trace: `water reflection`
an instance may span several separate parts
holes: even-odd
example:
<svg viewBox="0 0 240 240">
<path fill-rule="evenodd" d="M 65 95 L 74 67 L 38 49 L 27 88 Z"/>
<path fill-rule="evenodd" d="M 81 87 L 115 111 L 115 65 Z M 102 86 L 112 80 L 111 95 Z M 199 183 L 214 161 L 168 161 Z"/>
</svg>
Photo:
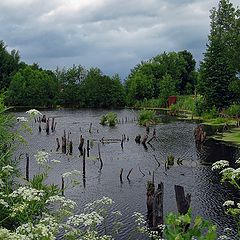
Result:
<svg viewBox="0 0 240 240">
<path fill-rule="evenodd" d="M 194 123 L 174 121 L 159 125 L 155 127 L 156 139 L 152 140 L 150 144 L 136 144 L 135 139 L 139 134 L 143 137 L 147 131 L 131 120 L 136 119 L 136 113 L 130 110 L 115 110 L 120 120 L 118 126 L 113 128 L 100 125 L 99 120 L 101 115 L 106 114 L 109 110 L 101 110 L 85 109 L 83 110 L 68 110 L 42 111 L 46 116 L 55 118 L 57 124 L 56 131 L 48 135 L 38 132 L 38 125 L 34 126 L 32 134 L 26 134 L 26 138 L 29 139 L 29 146 L 19 150 L 18 154 L 28 152 L 31 160 L 30 167 L 30 178 L 38 171 L 38 167 L 34 160 L 35 150 L 44 149 L 51 153 L 52 159 L 58 159 L 62 162 L 51 170 L 48 182 L 60 185 L 62 173 L 76 169 L 82 172 L 82 183 L 77 187 L 65 190 L 65 195 L 78 203 L 77 214 L 82 211 L 84 204 L 104 196 L 112 198 L 115 202 L 114 208 L 121 211 L 123 215 L 122 221 L 124 226 L 118 239 L 126 239 L 135 226 L 132 215 L 135 210 L 147 215 L 146 200 L 146 182 L 152 179 L 152 172 L 154 171 L 156 184 L 164 182 L 164 216 L 170 211 L 177 211 L 175 198 L 174 185 L 184 186 L 186 193 L 190 193 L 192 197 L 191 205 L 193 216 L 200 215 L 209 219 L 218 225 L 220 230 L 226 227 L 231 227 L 234 223 L 233 219 L 225 214 L 221 204 L 227 199 L 238 198 L 238 194 L 228 186 L 221 184 L 219 174 L 212 171 L 208 164 L 221 159 L 226 159 L 233 163 L 239 156 L 239 149 L 209 140 L 203 146 L 196 146 L 193 135 Z M 61 138 L 65 131 L 71 133 L 73 151 L 72 155 L 68 156 L 60 151 L 56 151 L 56 138 Z M 85 175 L 83 171 L 83 156 L 79 156 L 79 138 L 81 134 L 85 140 L 84 146 L 88 139 L 91 145 L 89 156 L 86 156 Z M 175 165 L 168 170 L 163 166 L 169 154 L 182 161 L 182 165 Z M 129 141 L 125 141 L 122 149 L 120 142 L 113 142 L 106 144 L 100 143 L 99 139 L 121 139 L 124 134 L 129 137 Z M 100 144 L 102 164 L 100 171 L 99 150 L 98 143 Z M 119 174 L 123 167 L 122 184 L 120 183 Z M 154 128 L 149 127 L 150 135 L 153 135 Z M 128 181 L 127 177 L 129 170 L 133 169 Z M 21 166 L 25 170 L 24 162 L 20 162 Z M 24 114 L 16 112 L 19 117 Z M 89 132 L 90 122 L 91 124 L 91 132 Z"/>
</svg>

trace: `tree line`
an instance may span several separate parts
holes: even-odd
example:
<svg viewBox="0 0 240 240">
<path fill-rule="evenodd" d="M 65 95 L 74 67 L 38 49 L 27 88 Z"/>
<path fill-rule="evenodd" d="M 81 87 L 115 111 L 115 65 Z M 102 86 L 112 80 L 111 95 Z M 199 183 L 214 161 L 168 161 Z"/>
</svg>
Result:
<svg viewBox="0 0 240 240">
<path fill-rule="evenodd" d="M 64 106 L 87 107 L 106 107 L 133 106 L 138 102 L 154 99 L 158 99 L 159 107 L 167 106 L 167 102 L 168 96 L 177 95 L 201 94 L 203 97 L 202 108 L 207 109 L 215 108 L 220 110 L 234 103 L 239 103 L 240 99 L 240 54 L 240 12 L 238 8 L 234 8 L 233 4 L 228 0 L 220 0 L 217 8 L 213 8 L 210 13 L 211 24 L 206 51 L 203 59 L 198 70 L 196 68 L 196 62 L 190 51 L 185 50 L 177 52 L 165 52 L 153 57 L 146 61 L 140 63 L 133 68 L 127 78 L 122 82 L 118 74 L 111 76 L 104 75 L 99 68 L 93 68 L 87 69 L 81 65 L 75 65 L 69 68 L 57 69 L 54 71 L 41 69 L 37 64 L 28 65 L 20 60 L 19 52 L 15 50 L 8 52 L 4 42 L 0 40 L 0 90 L 5 92 L 5 97 L 7 105 L 26 106 L 43 106 L 47 107 L 59 105 Z"/>
</svg>

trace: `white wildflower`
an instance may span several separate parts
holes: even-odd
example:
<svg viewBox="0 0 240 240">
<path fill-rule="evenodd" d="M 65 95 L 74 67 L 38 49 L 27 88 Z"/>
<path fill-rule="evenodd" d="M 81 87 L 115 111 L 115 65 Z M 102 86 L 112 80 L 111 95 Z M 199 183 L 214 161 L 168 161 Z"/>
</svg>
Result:
<svg viewBox="0 0 240 240">
<path fill-rule="evenodd" d="M 2 205 L 7 208 L 9 207 L 8 203 L 6 202 L 2 199 L 0 199 L 0 205 Z"/>
<path fill-rule="evenodd" d="M 23 117 L 17 117 L 17 121 L 20 122 L 27 122 L 28 121 L 27 118 Z"/>
<path fill-rule="evenodd" d="M 37 117 L 35 116 L 40 116 L 43 114 L 41 112 L 35 109 L 31 109 L 27 111 L 26 112 L 26 113 L 32 116 Z"/>
<path fill-rule="evenodd" d="M 63 178 L 67 178 L 74 175 L 80 175 L 81 173 L 81 172 L 77 170 L 73 170 L 73 171 L 63 173 L 62 176 Z"/>
<path fill-rule="evenodd" d="M 50 161 L 53 163 L 61 163 L 61 161 L 53 159 L 53 160 Z"/>
<path fill-rule="evenodd" d="M 224 169 L 219 173 L 221 174 L 225 174 L 234 173 L 232 172 L 236 169 L 229 167 Z"/>
<path fill-rule="evenodd" d="M 34 155 L 38 164 L 42 166 L 44 166 L 49 162 L 49 158 L 50 154 L 44 151 L 38 151 L 36 155 Z"/>
<path fill-rule="evenodd" d="M 67 199 L 63 196 L 60 196 L 57 195 L 49 197 L 49 199 L 45 202 L 48 203 L 56 203 L 56 202 L 62 205 L 61 206 L 61 207 L 69 209 L 74 209 L 77 204 L 72 200 L 71 199 Z"/>
<path fill-rule="evenodd" d="M 5 165 L 7 166 L 2 167 L 2 172 L 6 174 L 9 174 L 13 172 L 14 170 L 15 169 L 11 166 L 9 165 Z"/>
<path fill-rule="evenodd" d="M 232 174 L 232 178 L 239 178 L 240 176 L 240 168 L 238 168 L 234 170 Z"/>
<path fill-rule="evenodd" d="M 0 179 L 0 188 L 1 188 L 5 185 L 2 179 Z"/>
<path fill-rule="evenodd" d="M 18 189 L 12 192 L 9 196 L 14 198 L 19 197 L 23 198 L 23 200 L 28 202 L 29 201 L 40 201 L 44 194 L 44 192 L 43 190 L 39 190 L 29 187 L 19 187 Z"/>
<path fill-rule="evenodd" d="M 112 214 L 118 216 L 122 216 L 122 213 L 119 211 L 113 211 Z"/>
<path fill-rule="evenodd" d="M 218 161 L 212 164 L 212 170 L 221 169 L 222 169 L 229 166 L 229 162 L 226 160 L 221 160 L 219 161 Z"/>
<path fill-rule="evenodd" d="M 237 164 L 240 164 L 240 159 L 239 157 L 236 161 Z"/>
<path fill-rule="evenodd" d="M 92 210 L 98 206 L 103 205 L 110 205 L 114 203 L 114 202 L 111 198 L 107 197 L 103 196 L 105 197 L 102 197 L 102 199 L 95 200 L 94 202 L 86 204 L 85 206 L 85 210 Z"/>
<path fill-rule="evenodd" d="M 48 225 L 44 225 L 46 224 L 39 223 L 35 225 L 34 225 L 31 223 L 27 223 L 20 226 L 16 229 L 16 232 L 27 236 L 28 238 L 32 240 L 39 239 L 43 239 L 54 240 L 56 239 L 53 232 L 54 230 Z"/>
<path fill-rule="evenodd" d="M 11 217 L 15 217 L 17 215 L 15 214 L 22 213 L 28 206 L 28 205 L 25 201 L 23 204 L 19 204 L 19 203 L 13 205 L 11 209 L 11 213 L 10 215 Z"/>
<path fill-rule="evenodd" d="M 224 206 L 228 207 L 229 206 L 234 206 L 234 201 L 230 200 L 228 200 L 224 202 L 223 205 Z"/>
<path fill-rule="evenodd" d="M 82 224 L 82 225 L 87 226 L 98 225 L 105 219 L 96 212 L 94 210 L 93 212 L 84 214 L 83 213 L 79 215 L 75 215 L 70 217 L 67 222 L 68 225 L 79 226 Z"/>
</svg>

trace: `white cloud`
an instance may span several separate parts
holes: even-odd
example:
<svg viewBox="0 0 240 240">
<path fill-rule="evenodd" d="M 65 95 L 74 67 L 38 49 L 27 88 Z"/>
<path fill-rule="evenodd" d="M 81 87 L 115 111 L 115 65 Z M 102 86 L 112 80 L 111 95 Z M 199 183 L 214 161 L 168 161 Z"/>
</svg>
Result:
<svg viewBox="0 0 240 240">
<path fill-rule="evenodd" d="M 88 66 L 99 66 L 106 74 L 117 72 L 124 76 L 128 74 L 131 68 L 142 60 L 149 58 L 164 51 L 176 51 L 185 49 L 190 50 L 198 61 L 202 58 L 209 30 L 209 11 L 212 7 L 217 5 L 217 0 L 111 0 L 0 0 L 0 35 L 9 47 L 19 49 L 23 60 L 29 63 L 38 62 L 41 66 L 54 69 L 57 65 L 64 66 L 70 66 L 74 64 L 80 64 Z M 239 0 L 234 0 L 235 6 Z"/>
</svg>

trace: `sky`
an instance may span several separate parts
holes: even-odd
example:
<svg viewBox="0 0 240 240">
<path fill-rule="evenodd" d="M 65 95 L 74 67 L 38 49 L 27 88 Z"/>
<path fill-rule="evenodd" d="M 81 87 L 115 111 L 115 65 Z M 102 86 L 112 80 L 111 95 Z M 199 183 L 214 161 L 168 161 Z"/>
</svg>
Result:
<svg viewBox="0 0 240 240">
<path fill-rule="evenodd" d="M 202 60 L 205 51 L 210 22 L 209 15 L 210 8 L 217 6 L 219 0 L 0 0 L 0 40 L 3 40 L 10 50 L 15 49 L 20 51 L 21 60 L 29 64 L 38 63 L 42 68 L 54 70 L 58 67 L 69 67 L 80 64 L 86 67 L 99 67 L 104 74 L 111 75 L 118 73 L 124 81 L 133 67 L 142 61 L 149 59 L 164 52 L 187 50 L 191 52 L 198 63 Z M 239 4 L 239 0 L 231 0 L 235 7 Z"/>
</svg>

